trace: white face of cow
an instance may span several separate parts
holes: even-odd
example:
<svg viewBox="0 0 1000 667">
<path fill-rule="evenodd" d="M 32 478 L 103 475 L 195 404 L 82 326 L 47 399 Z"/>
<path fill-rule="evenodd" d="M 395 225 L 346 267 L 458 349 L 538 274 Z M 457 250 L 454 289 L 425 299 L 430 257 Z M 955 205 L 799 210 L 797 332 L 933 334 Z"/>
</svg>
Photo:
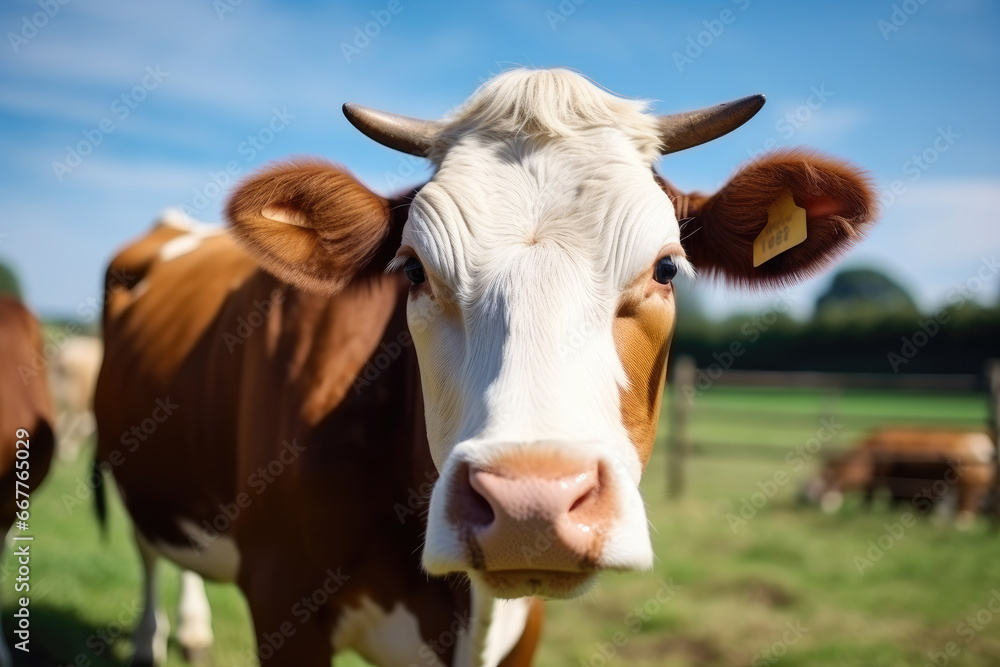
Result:
<svg viewBox="0 0 1000 667">
<path fill-rule="evenodd" d="M 691 222 L 682 245 L 671 197 L 683 194 L 653 178 L 655 157 L 719 137 L 752 117 L 764 102 L 761 95 L 702 110 L 657 118 L 642 103 L 618 98 L 565 70 L 515 70 L 492 79 L 447 123 L 423 121 L 346 105 L 350 121 L 384 145 L 432 159 L 438 170 L 412 202 L 404 225 L 394 206 L 330 163 L 305 159 L 276 165 L 247 179 L 231 199 L 227 213 L 235 234 L 265 268 L 303 289 L 333 295 L 383 266 L 388 253 L 412 281 L 406 311 L 420 366 L 430 452 L 441 475 L 432 495 L 422 564 L 432 575 L 463 571 L 495 596 L 543 595 L 566 598 L 580 593 L 598 570 L 649 568 L 653 556 L 638 482 L 653 445 L 675 312 L 671 278 L 695 266 L 743 285 L 767 288 L 812 273 L 861 235 L 874 214 L 874 192 L 865 174 L 849 164 L 805 150 L 774 151 L 745 166 L 715 196 L 686 195 L 680 205 Z M 753 244 L 768 222 L 769 208 L 789 196 L 806 212 L 807 240 L 758 266 L 753 265 Z"/>
<path fill-rule="evenodd" d="M 650 451 L 674 313 L 671 279 L 678 269 L 689 272 L 672 203 L 653 177 L 651 151 L 638 148 L 634 137 L 618 129 L 596 128 L 546 140 L 470 132 L 449 148 L 435 176 L 413 200 L 396 261 L 415 281 L 409 296 L 408 319 L 420 363 L 430 450 L 442 477 L 432 496 L 423 564 L 431 574 L 473 570 L 499 595 L 543 594 L 561 596 L 577 594 L 595 570 L 649 568 L 653 560 L 642 499 L 637 486 Z"/>
</svg>

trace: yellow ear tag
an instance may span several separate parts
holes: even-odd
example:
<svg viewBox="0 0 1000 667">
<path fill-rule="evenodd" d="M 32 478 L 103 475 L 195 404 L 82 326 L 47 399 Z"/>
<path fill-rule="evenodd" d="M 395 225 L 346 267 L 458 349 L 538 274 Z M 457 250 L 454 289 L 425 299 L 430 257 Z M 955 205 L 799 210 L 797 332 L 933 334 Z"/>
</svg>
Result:
<svg viewBox="0 0 1000 667">
<path fill-rule="evenodd" d="M 805 241 L 807 237 L 807 228 L 806 211 L 795 203 L 789 190 L 768 209 L 768 221 L 753 245 L 753 264 L 755 268 L 776 256 Z"/>
</svg>

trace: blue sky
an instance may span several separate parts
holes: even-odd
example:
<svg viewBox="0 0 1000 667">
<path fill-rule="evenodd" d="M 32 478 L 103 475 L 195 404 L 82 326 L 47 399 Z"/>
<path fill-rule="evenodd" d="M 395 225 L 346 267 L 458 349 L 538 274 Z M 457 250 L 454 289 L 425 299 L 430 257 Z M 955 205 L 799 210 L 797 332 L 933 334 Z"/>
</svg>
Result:
<svg viewBox="0 0 1000 667">
<path fill-rule="evenodd" d="M 519 1 L 490 3 L 389 0 L 350 3 L 183 0 L 156 2 L 34 0 L 3 3 L 0 13 L 0 130 L 5 158 L 0 166 L 0 197 L 7 212 L 0 224 L 0 257 L 19 270 L 29 302 L 44 314 L 72 313 L 98 295 L 103 266 L 118 245 L 143 231 L 168 206 L 185 205 L 206 221 L 219 221 L 229 169 L 238 177 L 271 160 L 294 154 L 319 154 L 346 165 L 376 190 L 388 191 L 427 176 L 423 164 L 379 146 L 354 131 L 339 111 L 345 100 L 430 118 L 456 107 L 488 76 L 514 65 L 573 67 L 623 96 L 653 98 L 659 111 L 685 110 L 762 91 L 769 101 L 757 117 L 731 136 L 662 160 L 662 171 L 683 189 L 715 190 L 740 163 L 766 146 L 809 145 L 869 168 L 884 193 L 900 182 L 879 226 L 844 264 L 879 266 L 912 290 L 923 308 L 932 309 L 983 269 L 990 278 L 976 297 L 996 300 L 1000 276 L 982 262 L 1000 251 L 1000 132 L 998 126 L 1000 67 L 1000 7 L 986 0 L 909 0 L 905 2 L 767 3 L 755 0 L 701 2 Z M 761 308 L 774 299 L 706 284 L 698 288 L 713 315 Z M 829 279 L 828 273 L 789 295 L 804 313 Z M 68 149 L 82 144 L 87 155 L 77 161 Z"/>
</svg>

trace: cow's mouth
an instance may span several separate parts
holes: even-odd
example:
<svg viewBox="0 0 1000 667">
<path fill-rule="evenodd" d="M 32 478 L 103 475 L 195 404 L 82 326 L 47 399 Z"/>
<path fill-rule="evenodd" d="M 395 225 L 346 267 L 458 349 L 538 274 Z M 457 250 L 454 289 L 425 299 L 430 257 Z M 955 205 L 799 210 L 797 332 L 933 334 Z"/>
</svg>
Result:
<svg viewBox="0 0 1000 667">
<path fill-rule="evenodd" d="M 575 598 L 587 590 L 597 577 L 595 571 L 582 571 L 578 572 L 531 569 L 513 569 L 509 570 L 480 570 L 475 573 L 489 587 L 495 598 L 513 599 L 528 596 L 536 596 L 553 599 L 564 599 Z"/>
</svg>

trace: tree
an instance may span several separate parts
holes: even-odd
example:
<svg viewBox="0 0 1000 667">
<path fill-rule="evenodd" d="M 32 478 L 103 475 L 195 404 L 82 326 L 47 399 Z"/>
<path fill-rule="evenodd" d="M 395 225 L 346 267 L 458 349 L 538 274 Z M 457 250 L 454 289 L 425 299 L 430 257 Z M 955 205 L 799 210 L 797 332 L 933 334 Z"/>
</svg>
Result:
<svg viewBox="0 0 1000 667">
<path fill-rule="evenodd" d="M 843 270 L 837 273 L 827 290 L 817 298 L 814 319 L 830 323 L 838 323 L 848 321 L 873 321 L 918 316 L 919 312 L 911 295 L 895 281 L 876 269 L 864 268 Z"/>
<path fill-rule="evenodd" d="M 20 300 L 22 295 L 20 283 L 13 269 L 3 262 L 0 262 L 0 295 L 5 295 L 12 296 Z"/>
</svg>

